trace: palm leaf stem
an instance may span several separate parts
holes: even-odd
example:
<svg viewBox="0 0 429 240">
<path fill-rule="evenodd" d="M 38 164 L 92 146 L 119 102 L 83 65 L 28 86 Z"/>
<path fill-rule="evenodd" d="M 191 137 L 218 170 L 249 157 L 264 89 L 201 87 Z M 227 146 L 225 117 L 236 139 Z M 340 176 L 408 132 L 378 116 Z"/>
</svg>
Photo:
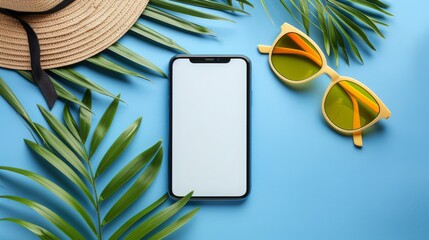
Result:
<svg viewBox="0 0 429 240">
<path fill-rule="evenodd" d="M 99 240 L 102 240 L 102 226 L 101 222 L 100 205 L 100 201 L 99 196 L 97 190 L 94 172 L 93 172 L 92 168 L 91 163 L 90 161 L 87 161 L 88 167 L 90 174 L 91 180 L 91 184 L 93 191 L 94 196 L 96 204 L 95 203 L 95 208 L 97 215 L 97 221 L 98 233 L 97 231 L 98 236 L 97 236 Z"/>
</svg>

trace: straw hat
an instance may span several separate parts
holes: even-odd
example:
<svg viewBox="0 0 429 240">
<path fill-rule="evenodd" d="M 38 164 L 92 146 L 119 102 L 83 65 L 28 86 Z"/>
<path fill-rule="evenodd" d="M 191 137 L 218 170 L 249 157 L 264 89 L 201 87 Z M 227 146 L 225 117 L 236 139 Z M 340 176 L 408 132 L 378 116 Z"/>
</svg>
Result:
<svg viewBox="0 0 429 240">
<path fill-rule="evenodd" d="M 41 53 L 40 61 L 43 69 L 60 67 L 76 63 L 95 55 L 110 46 L 129 30 L 144 10 L 149 0 L 23 0 L 0 0 L 0 8 L 14 13 L 18 13 L 21 19 L 28 23 L 35 31 L 39 40 Z M 29 40 L 26 32 L 18 20 L 0 11 L 0 67 L 13 69 L 30 70 Z M 57 11 L 49 11 L 65 3 L 67 6 Z"/>
</svg>

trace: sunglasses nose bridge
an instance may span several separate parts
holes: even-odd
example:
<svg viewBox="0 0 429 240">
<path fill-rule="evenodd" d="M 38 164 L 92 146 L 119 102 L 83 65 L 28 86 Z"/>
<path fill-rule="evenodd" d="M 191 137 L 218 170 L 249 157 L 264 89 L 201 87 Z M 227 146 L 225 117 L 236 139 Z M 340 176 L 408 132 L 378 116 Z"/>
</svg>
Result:
<svg viewBox="0 0 429 240">
<path fill-rule="evenodd" d="M 333 80 L 331 81 L 335 81 L 340 78 L 340 76 L 335 70 L 328 66 L 326 66 L 323 70 L 322 68 L 323 73 L 325 73 Z"/>
</svg>

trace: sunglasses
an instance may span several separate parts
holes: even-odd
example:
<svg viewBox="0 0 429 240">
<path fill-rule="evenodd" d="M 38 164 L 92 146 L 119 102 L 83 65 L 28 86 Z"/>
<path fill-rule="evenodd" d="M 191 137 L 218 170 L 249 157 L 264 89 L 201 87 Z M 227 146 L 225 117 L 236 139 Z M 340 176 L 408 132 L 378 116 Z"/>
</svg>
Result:
<svg viewBox="0 0 429 240">
<path fill-rule="evenodd" d="M 322 109 L 323 115 L 329 125 L 339 132 L 345 134 L 351 134 L 355 145 L 358 147 L 363 147 L 362 135 L 362 131 L 368 128 L 377 122 L 382 118 L 389 118 L 391 113 L 384 103 L 367 87 L 357 80 L 347 77 L 341 76 L 327 65 L 325 56 L 317 44 L 308 36 L 291 25 L 284 23 L 281 27 L 281 32 L 274 42 L 273 46 L 258 45 L 258 49 L 260 53 L 269 54 L 269 61 L 271 68 L 278 77 L 284 82 L 288 84 L 300 84 L 308 82 L 323 74 L 329 75 L 332 80 L 326 91 L 322 101 Z"/>
</svg>

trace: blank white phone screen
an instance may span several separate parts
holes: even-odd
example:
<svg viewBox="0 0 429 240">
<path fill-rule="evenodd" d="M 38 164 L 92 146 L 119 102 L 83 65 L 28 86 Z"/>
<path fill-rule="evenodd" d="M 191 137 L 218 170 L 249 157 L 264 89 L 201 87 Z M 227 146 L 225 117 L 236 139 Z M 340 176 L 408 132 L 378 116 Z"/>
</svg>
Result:
<svg viewBox="0 0 429 240">
<path fill-rule="evenodd" d="M 174 195 L 180 197 L 194 191 L 193 197 L 240 197 L 246 194 L 248 189 L 247 182 L 247 103 L 247 64 L 245 60 L 240 58 L 233 58 L 227 63 L 193 63 L 187 58 L 174 60 L 172 67 L 172 115 L 171 190 Z"/>
</svg>

